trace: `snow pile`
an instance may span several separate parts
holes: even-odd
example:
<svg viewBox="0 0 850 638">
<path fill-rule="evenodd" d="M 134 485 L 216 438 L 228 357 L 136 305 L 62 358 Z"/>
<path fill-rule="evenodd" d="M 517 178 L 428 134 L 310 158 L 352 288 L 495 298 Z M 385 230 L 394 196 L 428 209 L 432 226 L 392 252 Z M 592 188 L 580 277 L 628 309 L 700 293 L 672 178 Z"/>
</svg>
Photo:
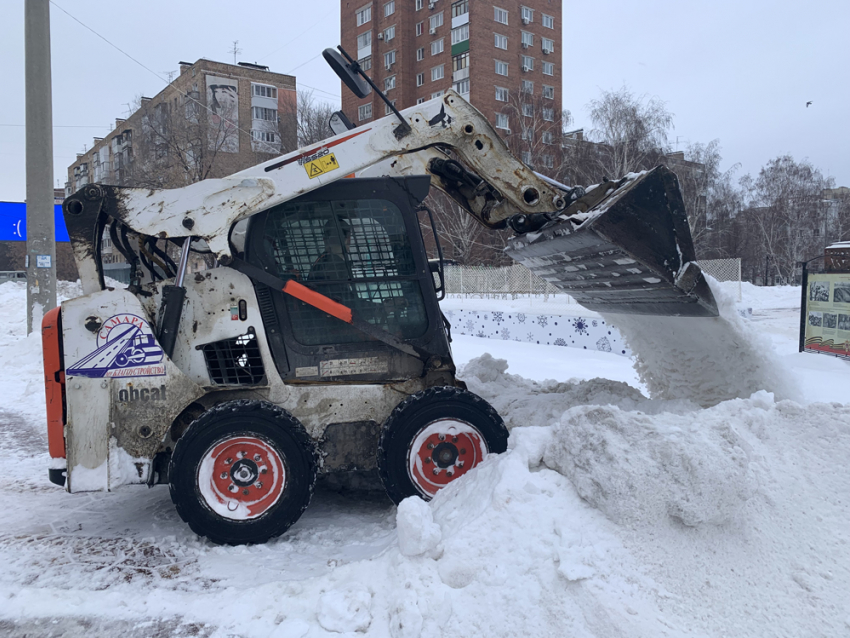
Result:
<svg viewBox="0 0 850 638">
<path fill-rule="evenodd" d="M 760 390 L 768 390 L 781 399 L 800 399 L 793 383 L 777 359 L 770 341 L 737 313 L 736 302 L 729 293 L 708 276 L 721 316 L 713 318 L 691 318 L 624 315 L 605 315 L 608 320 L 616 325 L 634 353 L 636 371 L 654 399 L 687 399 L 706 407 L 735 398 L 745 398 Z"/>
<path fill-rule="evenodd" d="M 39 336 L 23 337 L 24 288 L 18 284 L 0 285 L 0 312 L 8 313 L 7 332 L 0 334 L 0 391 L 9 399 L 0 412 L 0 465 L 14 473 L 0 499 L 5 516 L 0 538 L 0 626 L 16 635 L 73 635 L 76 625 L 104 635 L 152 633 L 213 636 L 414 638 L 460 636 L 499 638 L 530 635 L 545 638 L 704 636 L 846 636 L 850 630 L 850 502 L 850 405 L 777 401 L 758 351 L 722 362 L 733 376 L 751 370 L 753 394 L 720 401 L 728 388 L 690 362 L 695 387 L 689 395 L 676 385 L 669 392 L 676 399 L 648 398 L 626 383 L 597 378 L 604 354 L 567 353 L 557 348 L 467 339 L 499 355 L 525 358 L 553 380 L 533 380 L 511 373 L 506 360 L 486 354 L 471 359 L 460 373 L 471 389 L 493 404 L 511 429 L 509 452 L 490 458 L 427 503 L 412 497 L 398 506 L 318 492 L 302 518 L 285 535 L 262 546 L 220 547 L 198 539 L 177 516 L 165 487 L 129 487 L 115 492 L 71 495 L 47 483 Z M 831 358 L 789 353 L 830 380 L 819 384 L 828 401 L 846 401 L 850 366 Z M 750 337 L 746 322 L 733 326 L 732 338 Z M 698 390 L 708 388 L 713 406 L 703 409 Z M 607 354 L 612 364 L 629 370 L 629 360 Z M 701 349 L 710 366 L 720 365 L 709 348 Z M 667 335 L 677 348 L 686 340 Z M 735 324 L 734 313 L 721 321 Z"/>
<path fill-rule="evenodd" d="M 728 410 L 723 409 L 685 415 L 663 414 L 654 417 L 609 406 L 580 406 L 567 412 L 553 430 L 551 442 L 546 448 L 543 458 L 544 464 L 569 478 L 582 498 L 599 509 L 615 522 L 628 523 L 662 518 L 665 514 L 689 526 L 724 523 L 732 519 L 755 492 L 755 476 L 746 450 L 747 445 L 726 418 Z"/>
</svg>

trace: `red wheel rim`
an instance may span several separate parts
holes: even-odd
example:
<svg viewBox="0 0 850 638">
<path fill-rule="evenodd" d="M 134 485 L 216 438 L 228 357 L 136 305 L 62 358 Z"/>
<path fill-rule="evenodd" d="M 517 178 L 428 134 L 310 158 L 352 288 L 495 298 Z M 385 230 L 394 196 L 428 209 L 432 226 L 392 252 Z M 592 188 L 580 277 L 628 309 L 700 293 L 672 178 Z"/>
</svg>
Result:
<svg viewBox="0 0 850 638">
<path fill-rule="evenodd" d="M 218 515 L 231 520 L 249 520 L 261 516 L 279 501 L 286 485 L 286 472 L 282 457 L 275 447 L 264 439 L 254 435 L 234 435 L 221 440 L 212 445 L 202 458 L 198 471 L 197 482 L 202 499 L 207 506 Z"/>
<path fill-rule="evenodd" d="M 445 419 L 431 422 L 421 430 L 413 440 L 408 451 L 407 467 L 409 476 L 419 492 L 426 497 L 433 497 L 438 491 L 482 462 L 488 453 L 486 441 L 479 431 L 468 423 L 454 419 Z"/>
</svg>

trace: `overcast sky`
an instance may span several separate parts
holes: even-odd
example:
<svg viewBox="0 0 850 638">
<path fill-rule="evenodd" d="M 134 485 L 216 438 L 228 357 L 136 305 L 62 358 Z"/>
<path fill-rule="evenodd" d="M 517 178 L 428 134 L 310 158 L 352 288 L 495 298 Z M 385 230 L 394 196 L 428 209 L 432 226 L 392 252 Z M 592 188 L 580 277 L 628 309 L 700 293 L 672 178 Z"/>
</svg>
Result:
<svg viewBox="0 0 850 638">
<path fill-rule="evenodd" d="M 721 140 L 724 169 L 740 162 L 739 174 L 756 174 L 767 161 L 785 153 L 808 161 L 842 185 L 850 187 L 850 0 L 815 2 L 720 0 L 702 3 L 675 1 L 584 0 L 564 3 L 564 43 L 561 53 L 564 70 L 564 107 L 572 111 L 576 127 L 591 128 L 586 105 L 603 91 L 628 86 L 635 94 L 659 97 L 676 117 L 672 140 L 683 151 L 689 143 Z M 137 95 L 154 96 L 166 83 L 141 65 L 163 76 L 178 69 L 178 62 L 204 58 L 233 62 L 233 41 L 238 40 L 239 60 L 269 65 L 272 71 L 295 74 L 300 89 L 314 89 L 316 98 L 338 103 L 341 85 L 319 56 L 323 48 L 339 43 L 339 0 L 253 0 L 249 3 L 182 0 L 58 0 L 51 8 L 55 179 L 64 186 L 68 165 L 98 136 L 105 136 Z M 0 43 L 5 98 L 0 103 L 0 201 L 23 201 L 25 195 L 24 0 L 4 3 Z M 68 16 L 61 8 L 135 58 L 134 62 Z"/>
</svg>

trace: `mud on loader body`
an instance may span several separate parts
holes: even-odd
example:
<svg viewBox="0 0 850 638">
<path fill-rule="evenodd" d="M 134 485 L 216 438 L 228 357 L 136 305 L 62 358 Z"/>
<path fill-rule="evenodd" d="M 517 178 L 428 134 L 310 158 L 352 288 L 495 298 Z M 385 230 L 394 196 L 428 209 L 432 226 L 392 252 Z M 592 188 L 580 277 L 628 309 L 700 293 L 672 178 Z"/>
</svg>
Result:
<svg viewBox="0 0 850 638">
<path fill-rule="evenodd" d="M 451 90 L 442 97 L 386 118 L 225 178 L 162 191 L 90 185 L 66 200 L 64 212 L 85 293 L 47 314 L 43 327 L 52 480 L 70 491 L 112 490 L 121 485 L 167 483 L 180 516 L 199 534 L 224 543 L 262 542 L 285 531 L 306 508 L 319 473 L 376 473 L 395 503 L 412 494 L 427 499 L 491 455 L 506 450 L 508 433 L 498 413 L 455 378 L 448 324 L 437 305 L 442 289 L 442 260 L 428 261 L 420 228 L 420 204 L 432 185 L 446 192 L 483 225 L 494 229 L 510 224 L 518 234 L 508 253 L 589 306 L 615 311 L 703 316 L 717 311 L 693 256 L 693 248 L 675 177 L 663 168 L 585 191 L 542 179 L 512 157 L 485 118 Z M 126 290 L 105 285 L 99 243 L 105 231 L 133 268 Z M 189 274 L 185 264 L 191 249 L 214 252 L 222 267 Z M 168 240 L 182 247 L 176 263 L 163 248 Z M 338 179 L 366 168 L 377 177 Z"/>
</svg>

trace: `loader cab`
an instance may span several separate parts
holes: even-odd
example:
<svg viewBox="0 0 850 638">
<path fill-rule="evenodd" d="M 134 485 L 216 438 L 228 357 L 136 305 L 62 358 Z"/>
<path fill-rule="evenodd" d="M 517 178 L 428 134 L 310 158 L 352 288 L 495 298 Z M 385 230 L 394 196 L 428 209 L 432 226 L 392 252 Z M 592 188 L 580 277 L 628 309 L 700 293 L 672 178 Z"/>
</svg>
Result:
<svg viewBox="0 0 850 638">
<path fill-rule="evenodd" d="M 282 280 L 294 280 L 351 309 L 354 314 L 441 362 L 442 371 L 453 376 L 449 345 L 420 228 L 416 208 L 429 192 L 430 179 L 427 175 L 403 178 L 360 178 L 340 180 L 250 218 L 245 237 L 245 260 Z M 379 383 L 401 381 L 422 376 L 424 361 L 374 339 L 330 314 L 262 283 L 254 281 L 267 338 L 279 374 L 288 383 L 332 382 Z"/>
</svg>

